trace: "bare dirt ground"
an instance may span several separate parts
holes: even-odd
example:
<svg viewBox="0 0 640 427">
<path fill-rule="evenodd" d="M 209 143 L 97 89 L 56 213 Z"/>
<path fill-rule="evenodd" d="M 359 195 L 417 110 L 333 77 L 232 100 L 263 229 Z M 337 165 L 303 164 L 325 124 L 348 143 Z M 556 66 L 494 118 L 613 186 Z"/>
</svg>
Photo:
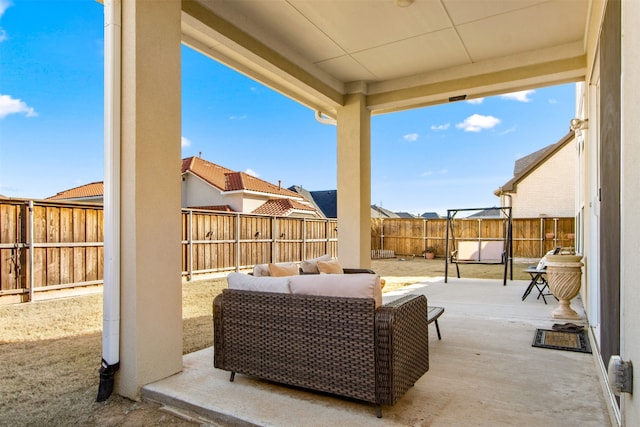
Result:
<svg viewBox="0 0 640 427">
<path fill-rule="evenodd" d="M 0 426 L 40 425 L 55 426 L 81 425 L 86 426 L 185 426 L 201 425 L 197 421 L 180 418 L 149 402 L 130 400 L 113 394 L 106 402 L 95 402 L 99 381 L 98 370 L 101 358 L 102 294 L 83 296 L 0 307 Z M 211 308 L 212 298 L 227 286 L 225 279 L 188 282 L 183 285 L 183 354 L 189 353 L 212 345 L 213 330 Z M 385 292 L 418 282 L 430 277 L 444 276 L 444 259 L 429 260 L 408 257 L 373 261 L 371 267 L 386 280 Z M 489 278 L 502 279 L 504 265 L 460 265 L 462 277 Z M 525 265 L 513 264 L 514 279 L 523 280 L 529 278 L 522 271 Z M 455 277 L 455 266 L 450 265 L 449 276 Z"/>
</svg>

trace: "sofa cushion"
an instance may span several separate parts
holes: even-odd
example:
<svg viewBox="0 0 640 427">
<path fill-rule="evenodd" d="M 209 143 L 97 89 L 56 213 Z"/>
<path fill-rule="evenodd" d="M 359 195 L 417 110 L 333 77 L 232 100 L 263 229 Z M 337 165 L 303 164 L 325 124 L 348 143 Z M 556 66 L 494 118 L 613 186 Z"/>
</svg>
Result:
<svg viewBox="0 0 640 427">
<path fill-rule="evenodd" d="M 230 289 L 267 292 L 282 293 L 290 293 L 289 281 L 289 277 L 257 277 L 243 273 L 231 272 L 227 277 L 228 284 Z"/>
<path fill-rule="evenodd" d="M 344 270 L 336 258 L 328 261 L 318 260 L 317 265 L 318 270 L 322 274 L 344 274 Z"/>
<path fill-rule="evenodd" d="M 317 262 L 320 261 L 326 261 L 331 260 L 331 255 L 326 254 L 319 257 L 302 261 L 300 265 L 301 268 L 304 273 L 319 273 Z"/>
<path fill-rule="evenodd" d="M 290 276 L 289 281 L 290 291 L 294 294 L 328 296 L 364 298 L 373 298 L 375 301 L 375 308 L 379 307 L 382 303 L 382 293 L 380 283 L 380 276 L 376 274 L 363 273 L 341 275 L 333 274 Z"/>
<path fill-rule="evenodd" d="M 281 277 L 297 275 L 299 274 L 299 270 L 298 266 L 294 263 L 278 264 L 269 263 L 268 268 L 270 276 L 275 277 Z"/>
</svg>

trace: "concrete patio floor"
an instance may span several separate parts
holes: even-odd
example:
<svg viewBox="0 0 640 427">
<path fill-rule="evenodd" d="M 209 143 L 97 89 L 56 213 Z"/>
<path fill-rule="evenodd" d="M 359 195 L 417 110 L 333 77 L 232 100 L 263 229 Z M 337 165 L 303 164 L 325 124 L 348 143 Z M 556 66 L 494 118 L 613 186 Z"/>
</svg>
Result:
<svg viewBox="0 0 640 427">
<path fill-rule="evenodd" d="M 229 373 L 212 367 L 213 349 L 209 348 L 184 356 L 184 372 L 143 387 L 143 399 L 155 401 L 204 423 L 215 425 L 304 426 L 561 426 L 599 427 L 616 425 L 611 418 L 595 357 L 590 354 L 531 347 L 536 328 L 550 329 L 553 324 L 567 321 L 552 319 L 550 313 L 557 303 L 553 297 L 547 297 L 549 304 L 545 305 L 534 290 L 525 301 L 520 301 L 528 281 L 509 281 L 505 288 L 500 280 L 472 279 L 450 279 L 446 285 L 441 277 L 430 281 L 406 287 L 400 291 L 383 294 L 385 299 L 393 298 L 400 293 L 418 293 L 427 295 L 429 305 L 445 307 L 445 312 L 439 320 L 442 340 L 438 340 L 433 323 L 429 331 L 430 369 L 395 406 L 383 406 L 383 419 L 376 418 L 373 404 L 292 388 L 237 374 L 233 383 L 229 382 Z M 587 326 L 581 301 L 576 298 L 571 306 L 583 316 L 583 321 L 573 322 Z"/>
</svg>

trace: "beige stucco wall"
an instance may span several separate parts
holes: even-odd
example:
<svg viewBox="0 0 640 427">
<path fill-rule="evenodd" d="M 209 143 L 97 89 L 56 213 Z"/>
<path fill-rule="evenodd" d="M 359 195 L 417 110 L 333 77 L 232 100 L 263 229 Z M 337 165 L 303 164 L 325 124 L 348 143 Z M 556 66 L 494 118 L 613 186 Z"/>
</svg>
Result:
<svg viewBox="0 0 640 427">
<path fill-rule="evenodd" d="M 241 199 L 242 212 L 246 213 L 250 213 L 265 203 L 269 198 L 265 196 L 259 196 L 255 195 L 245 194 Z"/>
<path fill-rule="evenodd" d="M 572 140 L 541 165 L 520 181 L 517 185 L 515 193 L 510 193 L 512 197 L 512 214 L 514 218 L 538 217 L 542 215 L 549 217 L 573 217 L 575 213 L 575 200 L 576 160 L 575 140 Z"/>
<path fill-rule="evenodd" d="M 180 49 L 181 35 L 179 2 L 156 2 L 133 0 L 122 3 L 122 113 L 120 211 L 121 232 L 120 309 L 120 368 L 115 379 L 115 390 L 118 394 L 138 400 L 141 386 L 169 376 L 182 370 L 182 333 L 180 175 L 176 165 L 180 162 L 181 110 Z"/>
<path fill-rule="evenodd" d="M 363 94 L 358 93 L 346 96 L 344 107 L 339 108 L 337 120 L 337 205 L 338 227 L 338 256 L 345 267 L 356 268 L 369 268 L 371 264 L 371 243 L 370 232 L 371 217 L 370 196 L 371 192 L 370 129 L 371 114 L 365 106 L 366 100 Z"/>
<path fill-rule="evenodd" d="M 210 185 L 197 176 L 190 174 L 184 174 L 182 182 L 182 207 L 222 205 L 229 204 L 229 202 L 225 197 L 220 194 L 220 191 Z"/>
</svg>

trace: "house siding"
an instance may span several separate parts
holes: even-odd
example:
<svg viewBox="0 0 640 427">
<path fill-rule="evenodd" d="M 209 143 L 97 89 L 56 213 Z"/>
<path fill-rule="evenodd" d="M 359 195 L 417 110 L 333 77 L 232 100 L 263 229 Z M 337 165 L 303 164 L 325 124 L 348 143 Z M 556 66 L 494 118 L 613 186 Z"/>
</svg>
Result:
<svg viewBox="0 0 640 427">
<path fill-rule="evenodd" d="M 520 218 L 545 216 L 552 217 L 571 217 L 575 215 L 575 199 L 576 161 L 575 140 L 572 140 L 516 184 L 515 192 L 510 193 L 513 217 Z"/>
</svg>

